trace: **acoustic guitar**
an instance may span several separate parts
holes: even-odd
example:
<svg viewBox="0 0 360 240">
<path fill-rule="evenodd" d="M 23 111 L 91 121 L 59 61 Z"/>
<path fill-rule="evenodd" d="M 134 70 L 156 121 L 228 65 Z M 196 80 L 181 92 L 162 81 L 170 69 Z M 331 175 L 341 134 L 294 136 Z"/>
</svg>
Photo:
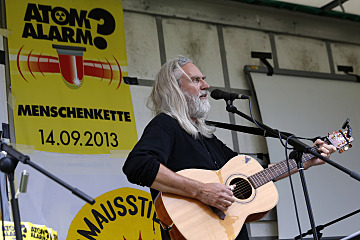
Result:
<svg viewBox="0 0 360 240">
<path fill-rule="evenodd" d="M 252 157 L 244 155 L 240 155 L 231 159 L 219 170 L 186 169 L 176 172 L 181 175 L 205 183 L 220 183 L 228 186 L 233 185 L 237 185 L 233 190 L 236 201 L 224 212 L 209 206 L 195 199 L 181 196 L 169 193 L 160 193 L 155 200 L 155 206 L 156 212 L 161 223 L 169 232 L 171 239 L 176 240 L 182 239 L 195 240 L 231 240 L 236 238 L 240 231 L 244 223 L 255 221 L 260 219 L 266 215 L 278 202 L 278 193 L 273 180 L 283 174 L 288 172 L 288 163 L 291 170 L 297 166 L 296 161 L 290 158 L 289 163 L 285 160 L 265 169 Z M 341 152 L 351 147 L 352 137 L 347 137 L 347 131 L 342 132 L 341 131 L 328 134 L 328 136 L 325 140 L 328 144 L 332 144 Z M 306 162 L 314 157 L 312 154 L 304 153 L 302 157 L 302 162 Z M 311 149 L 318 152 L 317 147 L 315 146 Z"/>
</svg>

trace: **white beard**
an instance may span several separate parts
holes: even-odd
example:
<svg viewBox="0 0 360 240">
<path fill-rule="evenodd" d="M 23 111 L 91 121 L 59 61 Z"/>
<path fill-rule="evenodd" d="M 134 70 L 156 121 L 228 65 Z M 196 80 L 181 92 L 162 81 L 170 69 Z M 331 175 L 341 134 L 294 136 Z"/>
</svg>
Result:
<svg viewBox="0 0 360 240">
<path fill-rule="evenodd" d="M 186 100 L 188 104 L 189 114 L 191 118 L 197 118 L 197 119 L 201 118 L 205 118 L 210 109 L 211 106 L 210 105 L 208 98 L 204 99 L 200 99 L 200 96 L 206 94 L 209 96 L 209 92 L 205 90 L 205 91 L 200 92 L 198 96 L 193 96 L 188 92 L 183 90 Z"/>
</svg>

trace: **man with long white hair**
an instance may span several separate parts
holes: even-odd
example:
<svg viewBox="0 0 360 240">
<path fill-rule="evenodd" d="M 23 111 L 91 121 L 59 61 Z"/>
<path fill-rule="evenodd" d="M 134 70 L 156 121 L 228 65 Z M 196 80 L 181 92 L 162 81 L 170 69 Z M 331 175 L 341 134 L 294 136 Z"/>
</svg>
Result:
<svg viewBox="0 0 360 240">
<path fill-rule="evenodd" d="M 123 170 L 130 182 L 143 186 L 149 187 L 154 200 L 159 192 L 171 193 L 196 199 L 207 205 L 212 206 L 222 211 L 226 211 L 236 200 L 232 191 L 232 187 L 219 183 L 205 183 L 182 176 L 176 173 L 180 170 L 192 168 L 214 170 L 220 169 L 229 160 L 238 154 L 230 149 L 213 134 L 214 128 L 205 124 L 205 119 L 210 108 L 209 99 L 209 86 L 205 80 L 206 78 L 196 66 L 188 59 L 184 57 L 179 57 L 169 61 L 163 65 L 156 77 L 154 85 L 147 106 L 153 111 L 155 116 L 146 127 L 141 138 L 129 155 L 124 165 Z M 335 151 L 334 147 L 326 144 L 319 140 L 315 143 L 320 145 L 319 149 L 325 157 Z M 305 168 L 324 163 L 319 159 L 313 159 L 303 164 Z M 249 239 L 244 226 L 236 239 Z M 166 235 L 162 239 L 169 239 Z"/>
</svg>

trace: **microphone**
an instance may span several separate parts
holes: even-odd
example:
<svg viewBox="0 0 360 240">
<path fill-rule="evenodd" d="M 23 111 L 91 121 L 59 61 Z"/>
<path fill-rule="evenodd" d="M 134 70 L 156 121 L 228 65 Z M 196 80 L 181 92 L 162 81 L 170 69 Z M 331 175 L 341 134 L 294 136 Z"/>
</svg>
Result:
<svg viewBox="0 0 360 240">
<path fill-rule="evenodd" d="M 214 89 L 211 93 L 210 95 L 213 99 L 217 100 L 222 99 L 226 100 L 243 99 L 249 99 L 249 96 L 248 96 L 244 94 L 231 93 L 223 91 L 218 89 Z"/>
</svg>

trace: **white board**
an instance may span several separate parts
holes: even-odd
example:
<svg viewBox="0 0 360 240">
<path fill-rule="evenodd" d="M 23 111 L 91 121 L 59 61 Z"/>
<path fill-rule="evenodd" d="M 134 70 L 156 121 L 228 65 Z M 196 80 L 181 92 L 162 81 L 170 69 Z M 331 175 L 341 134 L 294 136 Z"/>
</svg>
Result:
<svg viewBox="0 0 360 240">
<path fill-rule="evenodd" d="M 269 76 L 265 74 L 252 72 L 251 76 L 259 105 L 263 123 L 273 128 L 292 133 L 300 137 L 307 137 L 326 136 L 328 132 L 340 129 L 346 118 L 350 118 L 350 122 L 353 132 L 354 141 L 350 150 L 341 154 L 333 154 L 331 159 L 352 171 L 360 173 L 360 163 L 359 159 L 360 153 L 359 145 L 360 125 L 360 113 L 359 109 L 360 99 L 360 84 L 355 82 L 303 77 L 277 75 Z M 305 171 L 305 175 L 316 226 L 325 224 L 354 211 L 360 209 L 360 182 L 328 164 L 315 167 Z M 292 239 L 299 234 L 289 180 L 285 179 L 276 183 L 281 198 L 277 206 L 279 239 Z M 322 232 L 324 237 L 346 236 L 360 230 L 360 213 L 327 227 Z M 298 173 L 292 177 L 295 189 L 295 196 L 298 206 L 302 233 L 307 232 L 311 227 Z M 274 163 L 285 159 L 285 150 L 278 139 L 268 138 L 267 143 L 269 149 L 270 161 Z M 311 145 L 310 141 L 304 143 Z"/>
</svg>

